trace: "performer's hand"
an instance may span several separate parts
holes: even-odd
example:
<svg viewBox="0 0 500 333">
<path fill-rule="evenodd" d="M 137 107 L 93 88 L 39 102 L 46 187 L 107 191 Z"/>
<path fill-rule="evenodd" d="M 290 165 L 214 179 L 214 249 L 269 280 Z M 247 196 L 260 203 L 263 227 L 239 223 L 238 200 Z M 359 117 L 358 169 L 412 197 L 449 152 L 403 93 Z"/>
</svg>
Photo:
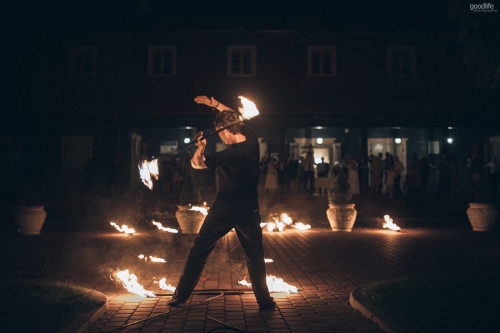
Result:
<svg viewBox="0 0 500 333">
<path fill-rule="evenodd" d="M 203 136 L 203 131 L 201 131 L 197 133 L 194 139 L 194 142 L 197 147 L 202 146 L 202 147 L 206 146 L 206 139 L 200 140 Z"/>
<path fill-rule="evenodd" d="M 215 99 L 214 97 L 209 97 L 202 95 L 201 95 L 194 98 L 194 101 L 199 104 L 203 104 L 208 106 L 211 107 L 215 107 L 219 104 Z"/>
</svg>

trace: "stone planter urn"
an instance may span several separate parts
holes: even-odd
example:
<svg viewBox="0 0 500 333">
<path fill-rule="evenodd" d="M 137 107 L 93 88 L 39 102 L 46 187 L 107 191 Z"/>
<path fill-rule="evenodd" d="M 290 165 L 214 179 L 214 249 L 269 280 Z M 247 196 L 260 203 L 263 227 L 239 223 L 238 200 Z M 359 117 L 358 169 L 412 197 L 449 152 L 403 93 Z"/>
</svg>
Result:
<svg viewBox="0 0 500 333">
<path fill-rule="evenodd" d="M 467 214 L 470 222 L 474 231 L 492 231 L 496 221 L 498 217 L 498 210 L 494 204 L 482 203 L 469 203 L 469 207 L 467 210 Z"/>
<path fill-rule="evenodd" d="M 355 204 L 351 203 L 329 203 L 329 208 L 326 212 L 332 231 L 342 231 L 351 232 L 356 219 L 357 214 L 357 210 L 354 208 Z"/>
<path fill-rule="evenodd" d="M 357 215 L 357 210 L 353 207 L 356 205 L 350 202 L 352 195 L 346 173 L 341 171 L 335 178 L 332 186 L 327 193 L 328 194 L 329 208 L 326 212 L 332 231 L 342 231 L 351 232 Z"/>
<path fill-rule="evenodd" d="M 204 221 L 206 216 L 201 211 L 191 210 L 191 205 L 179 205 L 177 210 L 175 214 L 180 228 L 181 232 L 185 234 L 198 234 Z"/>
<path fill-rule="evenodd" d="M 37 206 L 19 206 L 15 216 L 16 221 L 19 227 L 20 233 L 24 235 L 35 235 L 39 234 L 42 228 L 46 218 L 46 213 L 44 210 L 44 206 L 41 205 Z"/>
</svg>

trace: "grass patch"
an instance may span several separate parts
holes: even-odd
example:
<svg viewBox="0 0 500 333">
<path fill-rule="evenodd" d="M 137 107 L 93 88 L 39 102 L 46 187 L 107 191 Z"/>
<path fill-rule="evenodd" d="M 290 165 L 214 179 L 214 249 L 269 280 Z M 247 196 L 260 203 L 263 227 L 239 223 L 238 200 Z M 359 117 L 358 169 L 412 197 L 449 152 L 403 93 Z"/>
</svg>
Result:
<svg viewBox="0 0 500 333">
<path fill-rule="evenodd" d="M 500 278 L 484 278 L 434 277 L 432 278 L 413 279 L 376 284 L 365 286 L 360 289 L 362 298 L 380 308 L 397 323 L 413 332 L 424 333 L 465 332 L 500 332 L 500 319 L 498 315 L 500 308 Z"/>
<path fill-rule="evenodd" d="M 103 302 L 93 297 L 89 291 L 83 288 L 67 284 L 59 283 L 52 283 L 48 284 L 12 285 L 0 285 L 0 325 L 1 331 L 14 333 L 29 332 L 48 332 L 53 333 L 62 331 L 66 326 L 80 314 L 86 311 L 103 304 Z"/>
</svg>

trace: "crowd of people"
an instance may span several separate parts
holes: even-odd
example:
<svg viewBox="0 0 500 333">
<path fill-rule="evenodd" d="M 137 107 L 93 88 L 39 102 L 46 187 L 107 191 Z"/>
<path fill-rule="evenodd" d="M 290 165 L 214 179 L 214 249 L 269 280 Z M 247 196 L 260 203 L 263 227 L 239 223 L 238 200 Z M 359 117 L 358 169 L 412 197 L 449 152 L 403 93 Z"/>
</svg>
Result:
<svg viewBox="0 0 500 333">
<path fill-rule="evenodd" d="M 424 156 L 420 158 L 414 154 L 406 169 L 398 157 L 388 152 L 361 158 L 357 161 L 353 156 L 346 154 L 342 160 L 331 165 L 322 158 L 320 163 L 316 162 L 313 149 L 310 145 L 304 155 L 297 158 L 294 154 L 283 160 L 266 152 L 260 161 L 259 194 L 314 194 L 316 190 L 315 184 L 317 178 L 333 178 L 340 172 L 346 172 L 352 195 L 365 195 L 370 194 L 374 196 L 386 195 L 391 198 L 405 196 L 411 205 L 416 203 L 419 197 L 427 195 L 431 168 L 429 160 Z M 500 168 L 494 156 L 489 163 L 483 165 L 479 159 L 468 159 L 467 163 L 463 166 L 465 170 L 461 193 L 472 195 L 474 184 L 486 176 L 497 191 L 499 183 Z M 184 178 L 190 170 L 189 162 L 191 155 L 188 150 L 185 157 L 163 162 L 160 166 L 160 174 L 161 192 L 166 193 L 179 193 Z M 439 177 L 437 184 L 437 195 L 457 194 L 458 173 L 459 165 L 453 156 L 442 155 L 441 161 L 436 167 Z M 215 183 L 213 175 L 197 175 L 200 187 L 213 192 Z"/>
</svg>

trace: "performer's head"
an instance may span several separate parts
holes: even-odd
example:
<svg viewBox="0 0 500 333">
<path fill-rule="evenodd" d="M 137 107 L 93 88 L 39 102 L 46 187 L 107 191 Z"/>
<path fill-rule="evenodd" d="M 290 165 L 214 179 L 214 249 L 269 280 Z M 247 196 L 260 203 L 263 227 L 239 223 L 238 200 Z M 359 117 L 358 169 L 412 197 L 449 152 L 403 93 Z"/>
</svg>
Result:
<svg viewBox="0 0 500 333">
<path fill-rule="evenodd" d="M 214 121 L 215 128 L 218 129 L 228 125 L 229 124 L 236 121 L 240 119 L 239 114 L 233 111 L 227 110 L 218 113 Z M 224 130 L 225 131 L 227 130 L 229 133 L 234 134 L 240 134 L 241 132 L 241 127 L 242 123 L 238 123 L 238 124 L 233 125 Z"/>
</svg>

